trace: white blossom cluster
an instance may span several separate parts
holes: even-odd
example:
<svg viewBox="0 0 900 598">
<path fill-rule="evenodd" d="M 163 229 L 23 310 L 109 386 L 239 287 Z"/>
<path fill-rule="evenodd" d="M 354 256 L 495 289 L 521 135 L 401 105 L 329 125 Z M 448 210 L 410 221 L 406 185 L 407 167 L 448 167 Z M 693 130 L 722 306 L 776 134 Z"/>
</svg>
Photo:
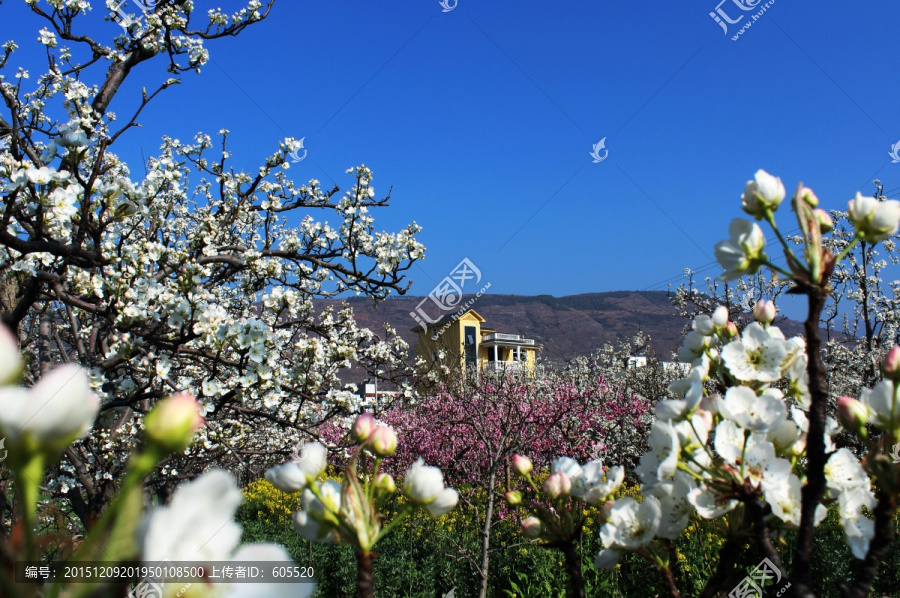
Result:
<svg viewBox="0 0 900 598">
<path fill-rule="evenodd" d="M 351 365 L 400 377 L 412 372 L 404 363 L 408 346 L 390 329 L 379 335 L 357 326 L 350 308 L 320 310 L 313 301 L 348 291 L 379 300 L 409 287 L 403 273 L 424 254 L 416 223 L 394 233 L 376 229 L 373 209 L 387 206 L 389 198 L 376 196 L 372 171 L 362 165 L 348 171 L 352 183 L 342 196 L 315 181 L 295 185 L 282 166 L 300 143 L 288 137 L 256 170 L 238 171 L 231 167 L 226 130 L 216 151 L 211 136 L 201 133 L 188 143 L 164 136 L 158 155 L 149 157 L 139 178 L 110 149 L 133 124 L 116 129 L 116 115 L 106 109 L 119 83 L 105 65 L 99 85 L 88 83 L 92 60 L 78 61 L 79 50 L 113 63 L 167 56 L 173 72 L 197 68 L 207 60 L 202 40 L 233 35 L 267 15 L 271 5 L 254 0 L 232 15 L 210 10 L 207 29 L 191 30 L 194 2 L 157 4 L 109 48 L 73 32 L 90 3 L 57 1 L 29 3 L 32 10 L 58 25 L 40 30 L 34 42 L 52 57 L 48 71 L 33 83 L 27 70 L 4 76 L 17 45 L 9 41 L 0 55 L 0 88 L 8 113 L 0 117 L 0 187 L 6 213 L 0 231 L 0 280 L 2 309 L 19 331 L 20 343 L 28 359 L 30 384 L 41 377 L 41 360 L 78 363 L 90 369 L 92 388 L 102 400 L 100 419 L 91 434 L 66 455 L 50 489 L 65 494 L 77 485 L 95 509 L 101 507 L 142 427 L 141 417 L 158 399 L 178 391 L 192 392 L 201 402 L 207 422 L 187 457 L 165 464 L 161 472 L 176 479 L 199 471 L 212 461 L 254 471 L 256 460 L 280 453 L 300 435 L 317 435 L 314 427 L 332 417 L 358 411 L 359 397 L 338 375 Z M 132 122 L 154 95 L 146 92 Z M 178 81 L 170 78 L 156 93 Z M 414 394 L 407 384 L 404 397 Z"/>
<path fill-rule="evenodd" d="M 637 468 L 644 501 L 617 500 L 599 534 L 605 547 L 598 556 L 597 566 L 611 567 L 622 552 L 641 549 L 657 538 L 674 539 L 686 527 L 693 513 L 708 519 L 721 517 L 750 501 L 765 511 L 770 526 L 788 528 L 800 525 L 802 489 L 806 482 L 801 465 L 805 458 L 809 401 L 806 347 L 802 337 L 786 338 L 772 322 L 775 311 L 772 303 L 760 302 L 754 312 L 756 320 L 739 333 L 722 305 L 710 315 L 698 315 L 693 321 L 693 329 L 685 338 L 679 357 L 693 365 L 688 377 L 669 385 L 673 398 L 659 402 L 649 438 L 650 447 Z M 839 430 L 838 422 L 829 417 L 826 429 L 826 453 L 830 453 L 825 470 L 828 489 L 825 502 L 837 502 L 845 535 L 855 557 L 864 558 L 874 525 L 862 510 L 875 504 L 868 476 L 853 453 L 845 447 L 836 451 L 831 439 Z M 826 516 L 826 506 L 817 506 L 816 525 Z"/>
</svg>

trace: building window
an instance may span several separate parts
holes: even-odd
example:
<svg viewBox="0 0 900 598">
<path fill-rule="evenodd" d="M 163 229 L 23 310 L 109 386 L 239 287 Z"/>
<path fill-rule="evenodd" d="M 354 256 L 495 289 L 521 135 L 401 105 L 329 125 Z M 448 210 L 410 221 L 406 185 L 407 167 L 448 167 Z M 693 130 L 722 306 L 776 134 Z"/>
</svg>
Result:
<svg viewBox="0 0 900 598">
<path fill-rule="evenodd" d="M 464 333 L 465 362 L 467 366 L 473 367 L 477 367 L 478 358 L 477 335 L 476 327 L 472 326 L 464 326 Z"/>
</svg>

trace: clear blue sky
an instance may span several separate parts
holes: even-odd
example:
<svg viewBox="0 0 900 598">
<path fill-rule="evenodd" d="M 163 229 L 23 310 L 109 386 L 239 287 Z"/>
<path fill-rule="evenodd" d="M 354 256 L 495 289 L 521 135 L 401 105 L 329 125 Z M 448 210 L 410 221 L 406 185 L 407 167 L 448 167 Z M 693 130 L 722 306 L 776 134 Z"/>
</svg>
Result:
<svg viewBox="0 0 900 598">
<path fill-rule="evenodd" d="M 392 206 L 376 216 L 376 224 L 391 231 L 417 220 L 428 257 L 411 271 L 414 294 L 424 295 L 465 256 L 477 265 L 494 293 L 562 295 L 621 289 L 666 288 L 658 283 L 712 261 L 714 242 L 726 237 L 729 220 L 741 215 L 739 198 L 745 181 L 760 167 L 782 177 L 789 192 L 801 179 L 818 193 L 824 207 L 842 207 L 857 190 L 873 194 L 872 177 L 881 178 L 888 191 L 900 186 L 900 168 L 887 154 L 900 137 L 900 54 L 895 49 L 900 7 L 896 1 L 799 3 L 777 0 L 736 42 L 731 39 L 749 15 L 725 34 L 710 16 L 717 0 L 613 2 L 460 1 L 446 14 L 437 0 L 410 2 L 302 2 L 279 0 L 271 17 L 236 38 L 208 43 L 212 59 L 200 75 L 188 73 L 145 111 L 142 128 L 124 139 L 125 157 L 153 154 L 163 133 L 183 139 L 228 127 L 236 165 L 253 169 L 285 136 L 304 137 L 307 157 L 288 171 L 295 180 L 347 184 L 346 168 L 363 163 L 373 169 L 378 193 L 393 187 Z M 17 39 L 22 59 L 41 50 L 35 42 L 40 25 L 17 0 L 6 0 L 0 8 L 0 40 Z M 141 65 L 110 108 L 125 117 L 135 105 L 140 84 L 152 89 L 168 77 L 160 60 Z M 609 155 L 602 163 L 591 163 L 591 146 L 605 136 Z M 119 27 L 102 21 L 98 5 L 92 33 L 116 35 Z M 731 0 L 720 6 L 732 19 L 744 13 Z M 240 3 L 228 1 L 216 5 L 230 10 Z M 785 209 L 781 219 L 794 229 Z M 210 4 L 197 0 L 201 12 Z"/>
</svg>

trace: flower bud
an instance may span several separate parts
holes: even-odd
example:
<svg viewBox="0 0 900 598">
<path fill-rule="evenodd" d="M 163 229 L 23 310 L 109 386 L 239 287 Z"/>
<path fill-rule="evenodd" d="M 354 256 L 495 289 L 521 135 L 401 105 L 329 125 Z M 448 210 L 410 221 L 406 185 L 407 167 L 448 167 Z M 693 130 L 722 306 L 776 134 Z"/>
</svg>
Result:
<svg viewBox="0 0 900 598">
<path fill-rule="evenodd" d="M 539 519 L 533 516 L 522 520 L 521 525 L 523 535 L 528 538 L 537 538 L 541 535 L 542 525 Z"/>
<path fill-rule="evenodd" d="M 380 473 L 375 480 L 375 488 L 387 494 L 393 494 L 396 490 L 396 485 L 392 476 L 386 473 Z"/>
<path fill-rule="evenodd" d="M 772 301 L 758 300 L 753 307 L 753 316 L 756 321 L 762 324 L 769 324 L 774 321 L 776 314 L 776 309 Z"/>
<path fill-rule="evenodd" d="M 730 339 L 735 337 L 738 335 L 738 331 L 737 327 L 735 323 L 729 320 L 724 328 L 724 335 L 726 339 Z"/>
<path fill-rule="evenodd" d="M 366 442 L 376 427 L 376 422 L 374 416 L 369 413 L 363 413 L 358 416 L 351 431 L 351 435 L 353 440 L 358 443 Z"/>
<path fill-rule="evenodd" d="M 834 227 L 833 221 L 829 213 L 822 209 L 814 209 L 814 215 L 819 223 L 820 231 L 823 233 L 827 233 L 832 231 Z"/>
<path fill-rule="evenodd" d="M 692 323 L 692 329 L 699 334 L 705 336 L 710 336 L 715 332 L 715 327 L 712 318 L 704 314 L 702 314 L 695 317 Z"/>
<path fill-rule="evenodd" d="M 719 305 L 714 311 L 712 317 L 712 321 L 714 325 L 717 329 L 721 328 L 727 324 L 728 320 L 728 311 L 725 306 Z"/>
<path fill-rule="evenodd" d="M 533 469 L 533 463 L 527 456 L 519 455 L 518 454 L 513 456 L 512 463 L 513 470 L 521 476 L 527 476 Z"/>
<path fill-rule="evenodd" d="M 869 410 L 868 406 L 857 400 L 847 396 L 842 396 L 837 400 L 838 414 L 841 423 L 847 430 L 856 434 L 861 437 L 865 438 L 866 434 L 865 425 L 869 418 Z"/>
<path fill-rule="evenodd" d="M 5 325 L 0 325 L 0 385 L 17 385 L 21 379 L 24 369 L 24 363 L 19 352 L 18 340 Z"/>
<path fill-rule="evenodd" d="M 193 395 L 186 393 L 180 393 L 168 397 L 160 401 L 144 418 L 144 432 L 148 443 L 155 445 L 168 453 L 178 453 L 184 451 L 191 443 L 197 430 L 205 423 L 200 411 L 200 405 Z"/>
<path fill-rule="evenodd" d="M 818 199 L 814 192 L 808 187 L 803 187 L 799 193 L 800 198 L 808 205 L 813 208 L 817 207 L 819 203 Z"/>
<path fill-rule="evenodd" d="M 572 482 L 570 476 L 561 471 L 550 474 L 544 485 L 544 491 L 546 495 L 552 499 L 556 499 L 560 497 L 569 495 L 572 488 Z"/>
<path fill-rule="evenodd" d="M 377 426 L 371 435 L 371 446 L 376 455 L 383 457 L 390 456 L 396 450 L 397 444 L 397 438 L 396 434 L 392 428 L 388 426 Z"/>
<path fill-rule="evenodd" d="M 884 364 L 884 372 L 885 376 L 894 380 L 895 382 L 900 381 L 900 346 L 894 346 L 887 354 Z"/>
<path fill-rule="evenodd" d="M 523 497 L 520 491 L 513 490 L 511 491 L 507 491 L 504 496 L 506 500 L 509 505 L 514 506 L 521 504 Z"/>
<path fill-rule="evenodd" d="M 807 443 L 807 433 L 803 432 L 805 433 L 801 433 L 799 439 L 785 451 L 785 456 L 790 458 L 791 457 L 798 457 L 802 456 L 806 449 Z"/>
</svg>

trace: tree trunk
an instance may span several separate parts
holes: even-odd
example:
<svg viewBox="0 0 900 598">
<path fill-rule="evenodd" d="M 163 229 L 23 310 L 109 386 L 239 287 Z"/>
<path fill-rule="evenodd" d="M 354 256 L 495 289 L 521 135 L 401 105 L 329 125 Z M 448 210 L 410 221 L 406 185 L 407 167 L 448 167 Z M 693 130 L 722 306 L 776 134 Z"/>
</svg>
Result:
<svg viewBox="0 0 900 598">
<path fill-rule="evenodd" d="M 496 468 L 492 468 L 487 489 L 487 495 L 488 501 L 486 511 L 484 528 L 482 534 L 482 558 L 480 570 L 481 579 L 479 593 L 479 598 L 486 598 L 489 578 L 490 539 L 494 499 L 494 488 L 496 480 Z"/>
<path fill-rule="evenodd" d="M 795 580 L 794 595 L 806 598 L 814 598 L 815 594 L 812 590 L 811 563 L 814 532 L 814 515 L 817 506 L 821 501 L 826 485 L 824 469 L 828 456 L 825 451 L 826 415 L 826 407 L 828 399 L 828 389 L 821 354 L 821 341 L 819 333 L 819 323 L 827 293 L 819 287 L 810 286 L 805 289 L 808 299 L 808 314 L 804 325 L 807 341 L 808 368 L 810 400 L 808 436 L 807 441 L 808 481 L 802 490 L 802 509 L 794 562 L 792 581 Z"/>
<path fill-rule="evenodd" d="M 373 560 L 374 555 L 368 552 L 357 552 L 358 576 L 357 580 L 358 594 L 358 598 L 375 598 L 374 585 Z"/>
<path fill-rule="evenodd" d="M 570 581 L 571 596 L 574 598 L 585 598 L 585 591 L 581 560 L 575 548 L 574 542 L 570 541 L 562 545 L 561 549 L 565 557 L 566 566 Z"/>
</svg>

